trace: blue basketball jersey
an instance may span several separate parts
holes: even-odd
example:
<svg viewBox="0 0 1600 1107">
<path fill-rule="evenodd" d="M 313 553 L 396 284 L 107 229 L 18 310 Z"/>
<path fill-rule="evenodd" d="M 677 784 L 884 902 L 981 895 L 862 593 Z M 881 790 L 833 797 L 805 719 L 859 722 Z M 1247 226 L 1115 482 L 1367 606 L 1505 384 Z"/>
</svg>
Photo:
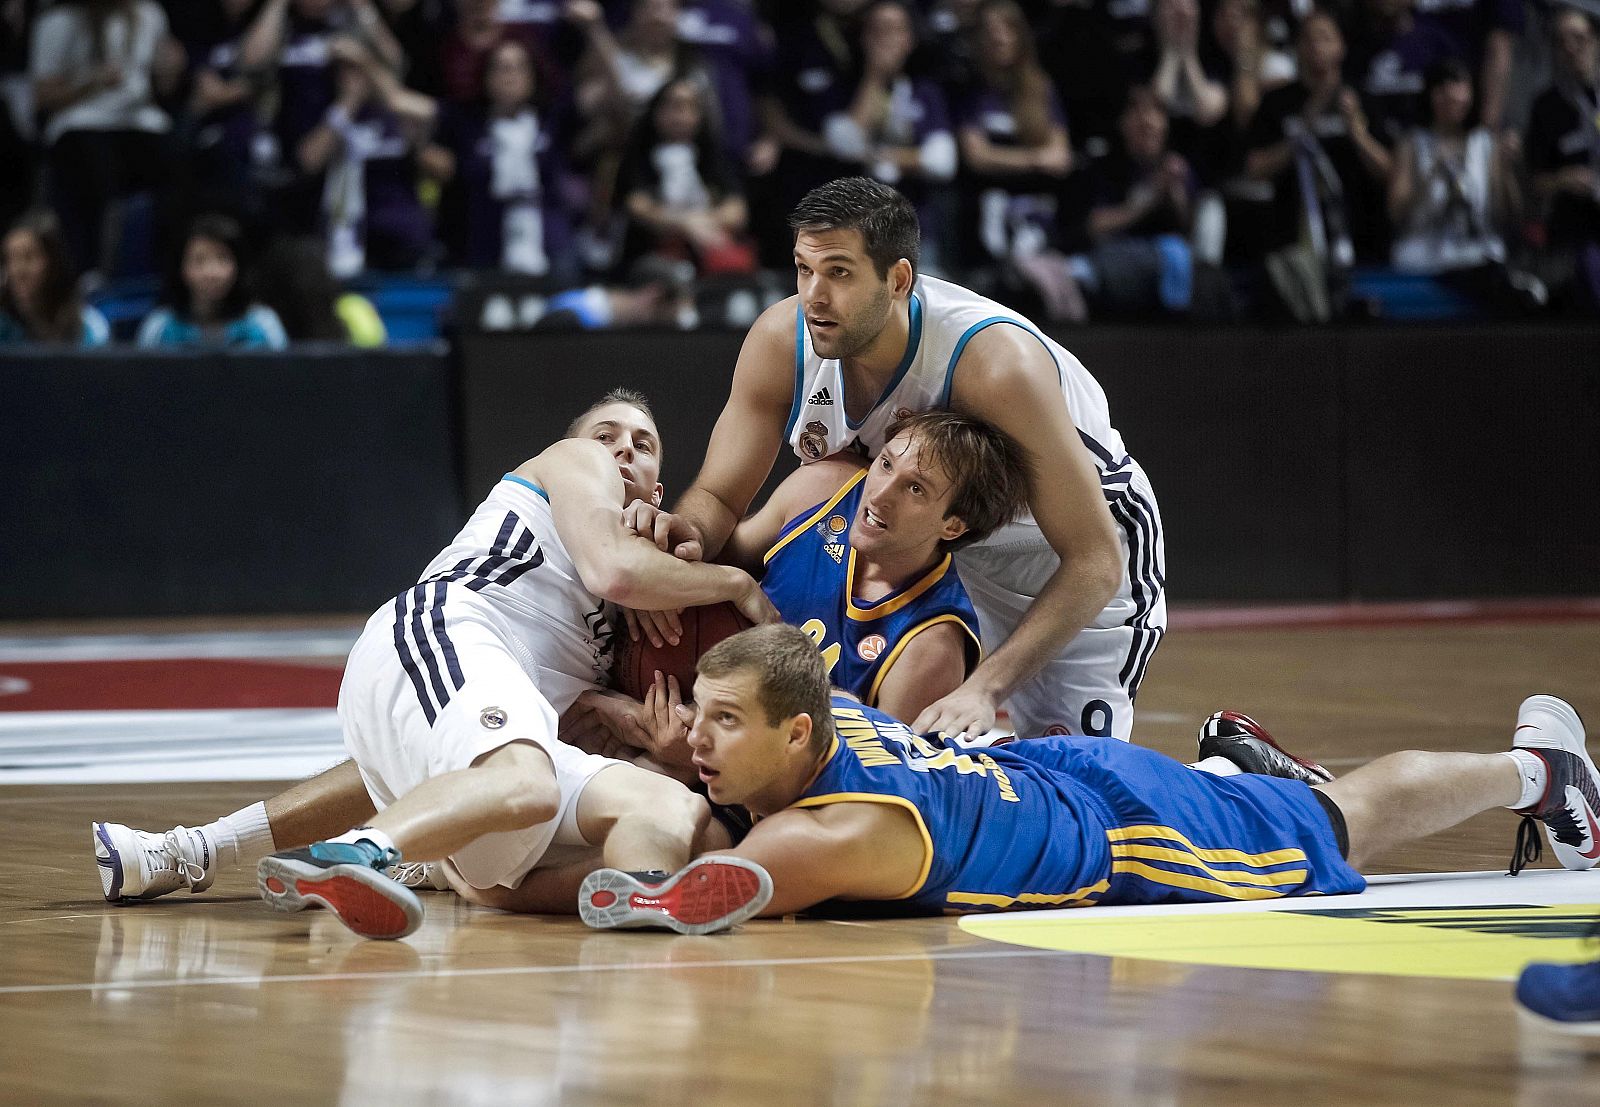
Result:
<svg viewBox="0 0 1600 1107">
<path fill-rule="evenodd" d="M 923 631 L 944 622 L 960 626 L 968 642 L 967 673 L 971 671 L 980 656 L 978 619 L 949 554 L 930 570 L 891 595 L 868 603 L 854 598 L 855 551 L 850 547 L 850 535 L 864 488 L 865 470 L 852 476 L 830 499 L 790 521 L 766 556 L 762 587 L 785 621 L 801 626 L 823 653 L 832 684 L 874 705 L 883 679 L 910 641 Z"/>
<path fill-rule="evenodd" d="M 1172 902 L 1204 902 L 1358 892 L 1366 883 L 1341 857 L 1329 817 L 1306 784 L 1262 776 L 1216 777 L 1187 767 L 1167 756 L 1110 738 L 1036 738 L 988 749 L 966 748 L 915 734 L 909 727 L 870 707 L 837 696 L 832 703 L 836 736 L 819 774 L 793 807 L 806 808 L 841 802 L 885 803 L 902 807 L 914 817 L 925 841 L 925 856 L 918 879 L 897 898 L 933 911 L 970 911 Z"/>
</svg>

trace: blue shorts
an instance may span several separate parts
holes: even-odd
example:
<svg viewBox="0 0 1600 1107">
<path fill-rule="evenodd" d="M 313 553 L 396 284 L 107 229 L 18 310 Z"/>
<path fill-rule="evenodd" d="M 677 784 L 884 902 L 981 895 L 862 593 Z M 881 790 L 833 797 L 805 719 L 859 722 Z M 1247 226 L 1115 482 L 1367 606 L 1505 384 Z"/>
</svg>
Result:
<svg viewBox="0 0 1600 1107">
<path fill-rule="evenodd" d="M 1054 772 L 1061 786 L 1104 820 L 1110 887 L 1096 902 L 1102 904 L 1153 904 L 1277 898 L 1294 895 L 1357 893 L 1365 889 L 1366 881 L 1342 858 L 1332 820 L 1311 788 L 1302 782 L 1255 775 L 1220 777 L 1190 768 L 1162 754 L 1111 738 L 1049 738 L 1023 740 L 1004 748 Z"/>
</svg>

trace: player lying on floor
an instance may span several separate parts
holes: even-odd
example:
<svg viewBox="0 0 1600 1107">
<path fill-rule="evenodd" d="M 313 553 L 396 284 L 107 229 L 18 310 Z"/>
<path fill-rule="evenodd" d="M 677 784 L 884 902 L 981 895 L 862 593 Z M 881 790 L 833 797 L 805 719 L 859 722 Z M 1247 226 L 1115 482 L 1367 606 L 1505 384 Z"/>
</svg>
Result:
<svg viewBox="0 0 1600 1107">
<path fill-rule="evenodd" d="M 1021 509 L 1026 491 L 1025 460 L 1012 442 L 988 426 L 963 416 L 935 412 L 906 420 L 870 468 L 855 458 L 823 461 L 790 475 L 762 510 L 741 526 L 728 550 L 742 568 L 766 566 L 763 582 L 781 614 L 816 634 L 836 679 L 867 701 L 910 716 L 960 685 L 977 658 L 977 621 L 951 563 L 950 550 L 986 535 Z M 95 823 L 92 835 L 107 899 L 150 899 L 185 886 L 196 892 L 210 886 L 218 869 L 253 864 L 274 851 L 304 846 L 366 822 L 376 807 L 353 761 L 201 827 L 150 834 L 113 823 Z M 662 687 L 662 710 L 595 687 L 601 677 L 594 658 L 586 655 L 545 667 L 545 680 L 559 668 L 563 697 L 582 690 L 563 718 L 563 735 L 602 728 L 608 752 L 630 743 L 669 765 L 688 767 L 687 722 L 676 708 L 678 689 Z M 599 405 L 573 424 L 572 433 L 590 431 L 615 450 L 628 450 L 629 475 L 648 479 L 629 494 L 656 500 L 659 457 L 638 456 L 620 444 L 615 422 L 643 412 L 626 402 Z M 474 552 L 507 576 L 536 555 L 495 531 L 492 548 L 467 550 L 460 539 L 425 572 L 469 563 Z M 438 640 L 422 627 L 424 596 L 407 601 L 412 621 L 403 626 L 386 617 L 378 637 L 404 630 L 400 642 L 377 644 L 386 664 L 403 641 L 431 651 Z M 437 691 L 429 656 L 420 656 L 406 675 L 419 692 Z M 347 725 L 366 693 L 349 677 L 341 692 L 341 717 Z M 519 482 L 540 467 L 536 458 L 501 483 L 527 499 Z M 606 631 L 589 626 L 591 611 L 578 638 L 598 643 Z M 419 584 L 434 595 L 457 582 Z M 538 899 L 570 908 L 570 895 Z M 737 570 L 699 569 L 732 574 L 735 581 L 751 579 Z M 404 873 L 413 882 L 424 875 L 414 866 Z M 499 590 L 484 588 L 475 593 L 493 599 Z M 646 564 L 671 561 L 664 553 Z"/>
<path fill-rule="evenodd" d="M 603 680 L 609 636 L 602 601 L 644 607 L 732 602 L 754 623 L 778 618 L 752 576 L 731 566 L 685 562 L 662 552 L 623 526 L 622 508 L 633 499 L 659 499 L 660 434 L 641 396 L 617 392 L 580 415 L 565 437 L 505 477 L 414 585 L 374 613 L 352 650 L 341 687 L 338 712 L 346 744 L 377 813 L 353 832 L 349 821 L 323 823 L 309 848 L 269 855 L 257 869 L 263 896 L 280 910 L 325 905 L 363 937 L 400 937 L 419 926 L 422 910 L 414 895 L 379 870 L 400 860 L 443 860 L 453 887 L 468 900 L 499 886 L 533 889 L 545 879 L 573 895 L 582 873 L 568 865 L 573 851 L 592 869 L 597 848 L 610 865 L 645 872 L 677 869 L 706 847 L 730 841 L 703 799 L 678 782 L 629 764 L 581 752 L 557 739 L 558 717 L 580 693 Z M 179 830 L 160 837 L 96 822 L 94 844 L 106 898 L 150 898 L 183 883 L 197 890 L 212 879 L 212 842 Z M 712 862 L 698 866 L 696 882 L 729 881 L 745 892 L 763 880 L 746 865 Z M 714 929 L 737 919 L 702 918 L 688 929 Z M 314 803 L 300 814 L 304 831 L 320 817 Z M 348 814 L 349 798 L 328 806 L 328 819 Z"/>
<path fill-rule="evenodd" d="M 1366 885 L 1355 867 L 1404 842 L 1446 829 L 1481 811 L 1503 805 L 1524 816 L 1512 872 L 1538 855 L 1537 819 L 1565 867 L 1586 870 L 1600 858 L 1600 785 L 1576 711 L 1552 696 L 1532 696 L 1520 706 L 1511 751 L 1491 754 L 1403 752 L 1384 757 L 1322 786 L 1262 776 L 1219 777 L 1194 771 L 1157 752 L 1107 738 L 1053 737 L 972 751 L 924 738 L 882 712 L 831 694 L 823 666 L 808 638 L 791 627 L 771 624 L 729 637 L 700 659 L 692 737 L 695 763 L 714 803 L 745 805 L 760 820 L 730 855 L 756 863 L 771 875 L 775 892 L 762 914 L 783 915 L 829 900 L 904 901 L 932 912 L 1251 899 L 1360 892 Z M 601 871 L 586 880 L 578 905 L 586 922 L 601 927 L 651 924 L 662 910 L 625 874 Z"/>
</svg>

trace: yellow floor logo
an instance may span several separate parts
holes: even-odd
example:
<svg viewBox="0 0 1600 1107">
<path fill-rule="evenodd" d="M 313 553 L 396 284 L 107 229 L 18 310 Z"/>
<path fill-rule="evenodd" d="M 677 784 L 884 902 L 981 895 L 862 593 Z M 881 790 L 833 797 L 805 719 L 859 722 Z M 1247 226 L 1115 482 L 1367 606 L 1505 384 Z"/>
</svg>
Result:
<svg viewBox="0 0 1600 1107">
<path fill-rule="evenodd" d="M 1532 960 L 1579 961 L 1600 958 L 1600 945 L 1587 938 L 1600 915 L 1600 903 L 1498 903 L 1397 906 L 1333 906 L 1360 901 L 1363 897 L 1328 899 L 1314 908 L 1302 900 L 1293 906 L 1250 912 L 1207 912 L 1205 908 L 1157 909 L 1162 913 L 1101 916 L 1094 909 L 1030 914 L 968 916 L 961 919 L 961 928 L 978 936 L 1012 944 L 1086 954 L 1233 967 L 1491 980 L 1511 980 Z"/>
</svg>

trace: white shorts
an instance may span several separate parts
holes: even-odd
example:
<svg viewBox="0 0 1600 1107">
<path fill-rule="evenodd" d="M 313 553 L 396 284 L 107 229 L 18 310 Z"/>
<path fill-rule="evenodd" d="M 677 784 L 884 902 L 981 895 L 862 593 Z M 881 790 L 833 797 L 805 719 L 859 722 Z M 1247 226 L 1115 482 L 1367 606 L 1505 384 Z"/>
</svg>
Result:
<svg viewBox="0 0 1600 1107">
<path fill-rule="evenodd" d="M 449 858 L 465 880 L 475 887 L 516 886 L 553 845 L 584 846 L 576 821 L 578 797 L 597 772 L 622 762 L 585 753 L 558 740 L 558 714 L 517 661 L 498 631 L 479 619 L 451 617 L 448 627 L 449 665 L 442 660 L 444 647 L 435 637 L 424 640 L 431 656 L 425 657 L 414 640 L 397 645 L 394 609 L 385 607 L 373 615 L 351 653 L 340 691 L 338 710 L 346 746 L 376 807 L 381 810 L 428 779 L 471 766 L 478 758 L 512 742 L 523 741 L 536 745 L 551 757 L 560 791 L 560 806 L 555 818 L 533 827 L 482 836 Z M 459 689 L 453 685 L 456 672 L 463 678 Z"/>
<path fill-rule="evenodd" d="M 1102 735 L 1128 740 L 1132 732 L 1135 697 L 1149 661 L 1166 629 L 1164 550 L 1159 510 L 1144 474 L 1133 465 L 1130 477 L 1115 489 L 1107 485 L 1107 501 L 1116 523 L 1125 566 L 1118 592 L 1097 617 L 1034 676 L 1019 686 L 1005 702 L 1014 731 L 1023 738 L 1049 734 Z M 1008 525 L 995 535 L 955 554 L 959 572 L 977 611 L 985 653 L 991 653 L 1011 634 L 1060 562 L 1032 519 Z"/>
</svg>

